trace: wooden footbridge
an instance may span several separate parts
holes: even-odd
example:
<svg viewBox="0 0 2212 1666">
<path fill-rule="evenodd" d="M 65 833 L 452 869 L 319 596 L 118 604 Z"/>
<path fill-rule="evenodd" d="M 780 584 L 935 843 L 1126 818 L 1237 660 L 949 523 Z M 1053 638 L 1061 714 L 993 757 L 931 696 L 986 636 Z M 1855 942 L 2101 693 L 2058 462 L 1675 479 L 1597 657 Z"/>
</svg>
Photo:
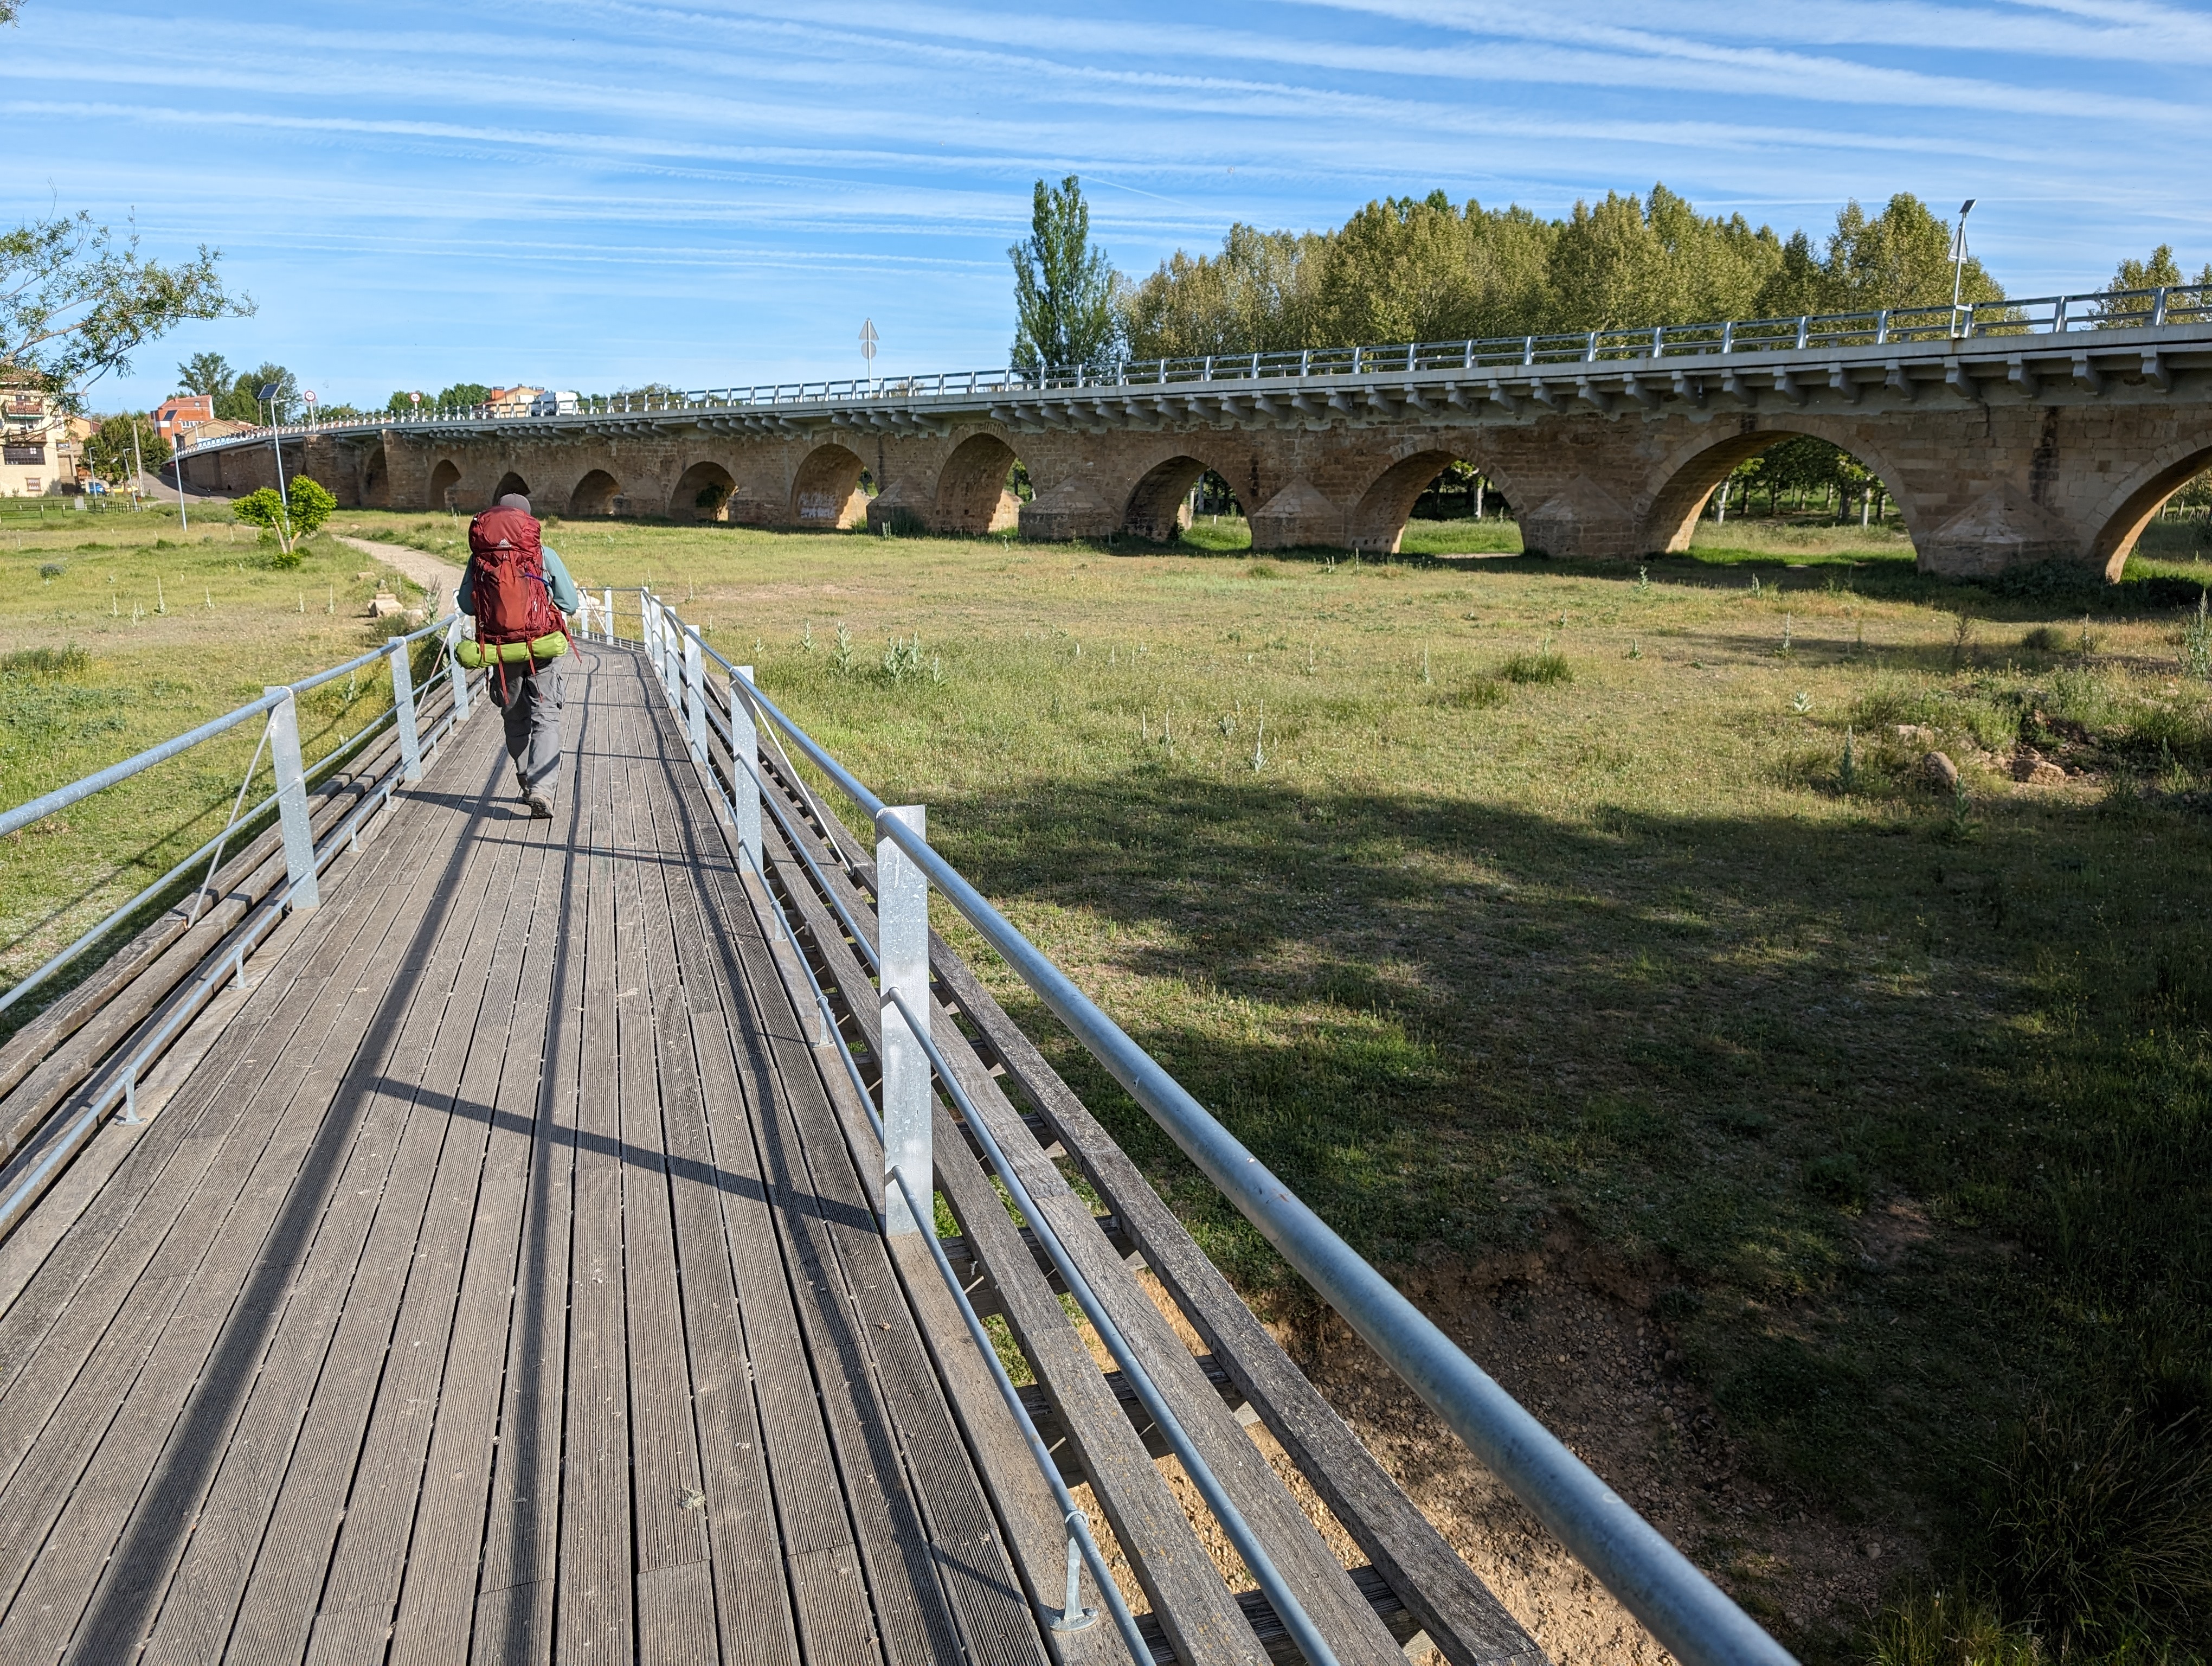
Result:
<svg viewBox="0 0 2212 1666">
<path fill-rule="evenodd" d="M 0 1662 L 673 1662 L 1246 1666 L 1393 1666 L 1433 1646 L 1451 1666 L 1536 1666 L 1545 1657 L 1275 1345 L 1081 1103 L 927 922 L 927 886 L 977 921 L 998 918 L 928 847 L 915 817 L 878 807 L 872 857 L 814 799 L 791 752 L 866 794 L 743 677 L 706 678 L 699 637 L 649 593 L 630 617 L 646 641 L 612 641 L 610 595 L 567 676 L 568 766 L 553 821 L 526 818 L 499 739 L 457 672 L 416 689 L 405 640 L 393 648 L 395 717 L 317 780 L 299 768 L 287 690 L 264 700 L 282 800 L 260 834 L 0 1051 Z M 1789 1658 L 1462 1358 L 1404 1330 L 1376 1280 L 1245 1153 L 1256 1188 L 1281 1195 L 1261 1224 L 1481 1452 L 1683 1658 L 1778 1663 Z M 991 939 L 1157 1116 L 1181 1093 L 1000 921 Z M 1262 1424 L 1358 1553 L 1347 1567 L 1249 1431 Z M 1221 1148 L 1170 1123 L 1210 1173 Z"/>
</svg>

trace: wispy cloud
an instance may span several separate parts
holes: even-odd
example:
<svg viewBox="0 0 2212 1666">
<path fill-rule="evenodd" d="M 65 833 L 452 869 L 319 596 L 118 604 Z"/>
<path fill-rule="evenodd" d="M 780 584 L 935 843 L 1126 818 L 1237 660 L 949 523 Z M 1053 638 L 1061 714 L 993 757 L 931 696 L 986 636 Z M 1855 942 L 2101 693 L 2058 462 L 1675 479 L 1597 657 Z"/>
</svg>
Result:
<svg viewBox="0 0 2212 1666">
<path fill-rule="evenodd" d="M 1702 204 L 1819 230 L 1844 198 L 1978 196 L 1978 252 L 2021 290 L 2089 284 L 2160 240 L 2197 263 L 2212 255 L 2212 217 L 2197 187 L 2208 123 L 2196 83 L 2212 56 L 2212 16 L 2133 0 L 1811 0 L 1781 10 L 1763 1 L 1295 0 L 1290 4 L 918 0 L 479 0 L 465 9 L 393 0 L 373 11 L 246 0 L 183 13 L 145 0 L 30 0 L 0 99 L 20 143 L 3 195 L 19 216 L 58 199 L 117 220 L 134 207 L 149 250 L 213 242 L 264 308 L 253 321 L 182 331 L 126 392 L 162 394 L 161 366 L 201 346 L 314 368 L 326 397 L 380 399 L 393 386 L 527 377 L 592 386 L 649 375 L 700 384 L 842 366 L 859 316 L 873 316 L 898 367 L 987 362 L 1003 354 L 1012 321 L 1004 249 L 1026 228 L 1030 180 L 1075 172 L 1091 182 L 1095 225 L 1121 265 L 1143 271 L 1176 246 L 1212 246 L 1232 219 L 1293 228 L 1333 224 L 1370 198 L 1435 189 L 1561 212 L 1577 197 L 1666 183 Z"/>
</svg>

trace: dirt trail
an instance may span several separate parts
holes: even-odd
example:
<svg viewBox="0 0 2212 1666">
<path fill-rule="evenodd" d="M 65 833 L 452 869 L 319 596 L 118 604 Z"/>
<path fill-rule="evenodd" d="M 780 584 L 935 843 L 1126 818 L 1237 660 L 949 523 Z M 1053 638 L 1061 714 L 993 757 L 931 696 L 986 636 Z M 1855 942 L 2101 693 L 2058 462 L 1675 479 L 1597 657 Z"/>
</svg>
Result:
<svg viewBox="0 0 2212 1666">
<path fill-rule="evenodd" d="M 456 593 L 464 569 L 434 556 L 410 547 L 354 537 L 341 537 L 339 541 L 374 559 L 395 568 L 411 581 L 449 602 Z"/>
</svg>

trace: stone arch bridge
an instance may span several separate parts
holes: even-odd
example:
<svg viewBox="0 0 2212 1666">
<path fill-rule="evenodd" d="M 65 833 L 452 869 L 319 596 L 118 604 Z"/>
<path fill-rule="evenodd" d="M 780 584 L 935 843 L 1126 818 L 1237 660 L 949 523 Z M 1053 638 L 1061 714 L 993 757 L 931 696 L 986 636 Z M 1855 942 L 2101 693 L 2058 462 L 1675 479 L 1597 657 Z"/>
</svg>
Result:
<svg viewBox="0 0 2212 1666">
<path fill-rule="evenodd" d="M 1042 387 L 1007 373 L 671 398 L 650 409 L 560 409 L 544 416 L 368 422 L 243 435 L 187 450 L 179 462 L 191 489 L 234 494 L 272 483 L 276 444 L 288 472 L 313 475 L 349 506 L 478 508 L 503 490 L 526 489 L 542 510 L 574 517 L 624 514 L 800 528 L 882 525 L 957 535 L 1014 532 L 1027 538 L 1172 538 L 1190 487 L 1209 469 L 1231 483 L 1261 550 L 1316 544 L 1392 551 L 1417 498 L 1447 464 L 1463 459 L 1484 470 L 1515 505 L 1527 547 L 1559 556 L 1627 558 L 1683 548 L 1708 497 L 1736 464 L 1786 436 L 1811 434 L 1844 447 L 1881 477 L 1927 569 L 1968 576 L 2057 560 L 2116 577 L 2139 532 L 2168 495 L 2212 462 L 2212 321 L 2069 331 L 2062 301 L 2050 328 L 2004 323 L 1971 334 L 1900 341 L 1864 321 L 1834 345 L 1798 319 L 1794 338 L 1741 350 L 1726 334 L 1685 346 L 1662 330 L 1571 338 L 1571 356 L 1538 344 L 1500 363 L 1486 343 L 1206 361 L 1202 368 L 1131 367 L 1107 380 Z M 1004 486 L 1016 460 L 1026 466 L 1035 499 L 1018 503 Z"/>
</svg>

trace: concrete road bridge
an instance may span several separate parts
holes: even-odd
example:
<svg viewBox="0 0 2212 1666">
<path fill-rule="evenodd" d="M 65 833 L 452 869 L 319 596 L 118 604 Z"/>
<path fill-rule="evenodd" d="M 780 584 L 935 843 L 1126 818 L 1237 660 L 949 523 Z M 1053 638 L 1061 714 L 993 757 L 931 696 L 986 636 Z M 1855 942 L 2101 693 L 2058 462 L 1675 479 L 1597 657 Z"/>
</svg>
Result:
<svg viewBox="0 0 2212 1666">
<path fill-rule="evenodd" d="M 877 526 L 958 535 L 1015 531 L 1024 538 L 1171 539 L 1186 517 L 1189 489 L 1209 470 L 1228 482 L 1250 520 L 1255 549 L 1323 545 L 1395 551 L 1414 503 L 1443 469 L 1458 460 L 1480 467 L 1514 505 L 1527 547 L 1560 557 L 1629 558 L 1684 548 L 1712 492 L 1737 465 L 1790 435 L 1813 435 L 1844 448 L 1880 477 L 1901 514 L 1923 569 L 1967 576 L 2057 560 L 2117 576 L 2137 535 L 2166 496 L 2212 462 L 2212 289 L 2191 288 L 1540 337 L 1120 363 L 1103 371 L 988 371 L 613 397 L 549 396 L 528 416 L 483 410 L 258 430 L 187 448 L 178 463 L 191 489 L 228 495 L 274 483 L 276 463 L 323 481 L 349 506 L 477 508 L 503 490 L 526 489 L 543 509 L 574 517 L 625 514 L 806 528 Z M 1018 502 L 1006 485 L 1014 463 L 1024 465 L 1035 497 Z"/>
</svg>

